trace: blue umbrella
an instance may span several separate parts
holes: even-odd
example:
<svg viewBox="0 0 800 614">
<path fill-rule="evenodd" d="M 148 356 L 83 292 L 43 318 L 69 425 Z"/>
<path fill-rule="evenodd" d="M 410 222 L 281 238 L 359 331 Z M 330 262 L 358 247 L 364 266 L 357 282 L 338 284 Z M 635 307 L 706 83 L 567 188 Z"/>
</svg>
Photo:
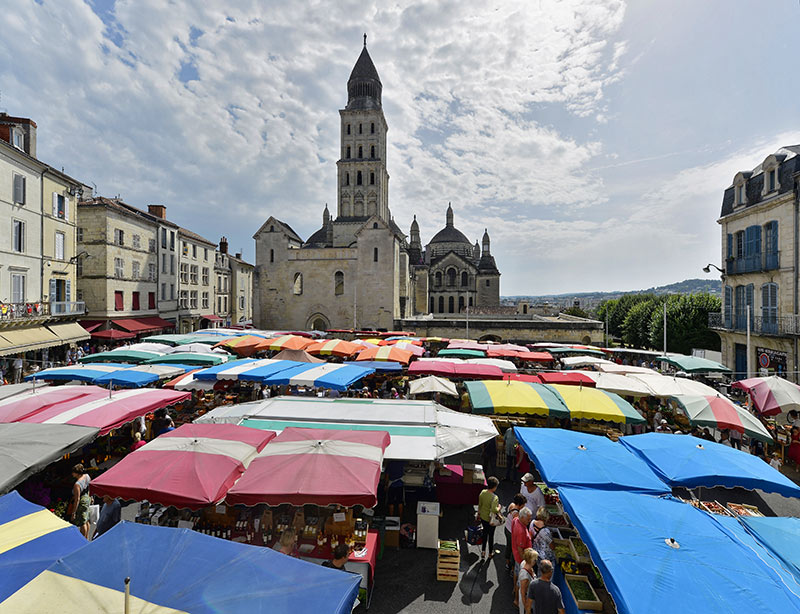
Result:
<svg viewBox="0 0 800 614">
<path fill-rule="evenodd" d="M 130 592 L 135 612 L 157 606 L 195 614 L 265 614 L 278 612 L 350 614 L 362 576 L 326 568 L 287 556 L 266 548 L 237 543 L 200 534 L 193 531 L 123 522 L 83 548 L 61 559 L 10 598 L 0 603 L 0 609 L 18 614 L 60 611 L 67 607 L 70 612 L 80 605 L 88 612 L 122 612 L 124 600 L 124 579 L 130 578 Z"/>
<path fill-rule="evenodd" d="M 800 518 L 780 517 L 743 517 L 739 519 L 744 525 L 755 537 L 761 543 L 775 556 L 783 563 L 783 567 L 788 570 L 800 583 Z"/>
<path fill-rule="evenodd" d="M 619 440 L 624 446 L 642 458 L 662 480 L 671 486 L 678 486 L 687 488 L 724 486 L 729 488 L 740 487 L 778 493 L 788 497 L 800 497 L 800 487 L 758 457 L 724 445 L 687 435 L 674 436 L 660 433 L 649 433 L 623 437 Z"/>
<path fill-rule="evenodd" d="M 373 369 L 378 372 L 385 372 L 398 373 L 402 372 L 402 366 L 399 362 L 385 361 L 349 361 L 342 364 L 360 366 Z"/>
</svg>

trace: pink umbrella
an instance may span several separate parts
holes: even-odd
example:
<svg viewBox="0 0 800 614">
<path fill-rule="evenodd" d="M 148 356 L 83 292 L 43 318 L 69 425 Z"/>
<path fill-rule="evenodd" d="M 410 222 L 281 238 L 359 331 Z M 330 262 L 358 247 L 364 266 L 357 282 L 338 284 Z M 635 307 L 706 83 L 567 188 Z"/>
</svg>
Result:
<svg viewBox="0 0 800 614">
<path fill-rule="evenodd" d="M 771 416 L 794 410 L 800 410 L 800 386 L 776 376 L 742 379 L 733 383 L 732 387 L 742 389 L 749 393 L 755 409 L 763 416 Z"/>
</svg>

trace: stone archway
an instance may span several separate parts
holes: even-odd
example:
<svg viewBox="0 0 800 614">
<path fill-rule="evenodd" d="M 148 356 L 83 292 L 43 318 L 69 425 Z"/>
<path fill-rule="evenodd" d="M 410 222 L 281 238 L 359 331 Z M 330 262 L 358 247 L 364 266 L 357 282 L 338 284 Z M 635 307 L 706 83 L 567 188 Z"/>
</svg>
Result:
<svg viewBox="0 0 800 614">
<path fill-rule="evenodd" d="M 314 313 L 307 319 L 306 328 L 308 330 L 317 330 L 324 331 L 330 329 L 331 327 L 329 319 L 322 313 Z"/>
<path fill-rule="evenodd" d="M 485 334 L 478 339 L 478 342 L 489 342 L 489 341 L 498 343 L 502 341 L 502 338 L 500 336 L 492 334 Z"/>
<path fill-rule="evenodd" d="M 581 340 L 581 344 L 586 345 L 591 345 L 592 341 L 590 337 L 588 336 L 583 336 Z"/>
</svg>

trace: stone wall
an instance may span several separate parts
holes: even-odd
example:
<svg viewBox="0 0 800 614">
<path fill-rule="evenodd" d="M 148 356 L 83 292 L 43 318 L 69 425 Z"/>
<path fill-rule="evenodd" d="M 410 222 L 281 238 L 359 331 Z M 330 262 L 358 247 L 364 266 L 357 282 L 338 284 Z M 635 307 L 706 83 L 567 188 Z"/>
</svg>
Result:
<svg viewBox="0 0 800 614">
<path fill-rule="evenodd" d="M 603 322 L 588 320 L 580 321 L 565 321 L 554 319 L 549 321 L 527 320 L 484 319 L 470 320 L 467 328 L 467 319 L 462 317 L 426 319 L 419 318 L 402 320 L 396 323 L 397 330 L 412 331 L 421 336 L 435 336 L 447 338 L 462 338 L 479 339 L 486 338 L 507 342 L 531 343 L 547 341 L 564 343 L 603 344 Z"/>
</svg>

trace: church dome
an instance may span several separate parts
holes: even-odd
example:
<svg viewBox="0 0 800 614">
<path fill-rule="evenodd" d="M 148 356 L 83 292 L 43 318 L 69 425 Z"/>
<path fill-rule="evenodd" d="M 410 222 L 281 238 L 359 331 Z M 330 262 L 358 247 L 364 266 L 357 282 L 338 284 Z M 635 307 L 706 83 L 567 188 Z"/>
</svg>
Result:
<svg viewBox="0 0 800 614">
<path fill-rule="evenodd" d="M 428 245 L 428 250 L 432 258 L 436 258 L 445 255 L 449 252 L 452 251 L 470 260 L 474 259 L 473 246 L 468 238 L 454 226 L 454 216 L 452 207 L 449 203 L 446 216 L 446 226 L 434 235 Z"/>
<path fill-rule="evenodd" d="M 460 231 L 454 227 L 450 226 L 447 226 L 442 229 L 431 239 L 430 244 L 433 245 L 439 243 L 462 243 L 471 248 L 472 250 L 472 245 L 468 238 Z"/>
</svg>

